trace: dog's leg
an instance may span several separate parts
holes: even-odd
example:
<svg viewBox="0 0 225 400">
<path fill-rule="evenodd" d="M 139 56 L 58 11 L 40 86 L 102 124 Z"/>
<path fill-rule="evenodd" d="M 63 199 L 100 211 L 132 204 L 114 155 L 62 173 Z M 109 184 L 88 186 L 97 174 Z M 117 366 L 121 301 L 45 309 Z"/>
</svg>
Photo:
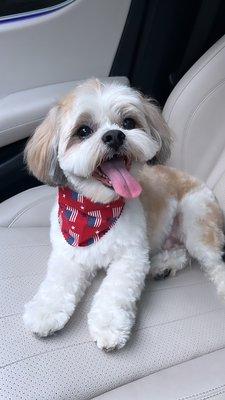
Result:
<svg viewBox="0 0 225 400">
<path fill-rule="evenodd" d="M 25 305 L 25 310 L 23 318 L 26 328 L 30 331 L 42 337 L 49 335 L 63 328 L 65 324 L 66 324 L 91 281 L 94 276 L 95 271 L 94 270 L 75 263 L 59 254 L 52 252 L 48 264 L 48 270 L 46 278 L 42 283 L 37 293 L 31 301 Z"/>
<path fill-rule="evenodd" d="M 149 270 L 149 265 L 148 252 L 143 253 L 143 249 L 130 248 L 129 253 L 125 255 L 118 261 L 111 264 L 107 274 L 99 290 L 95 295 L 88 318 L 90 334 L 100 349 L 111 350 L 115 348 L 122 348 L 129 337 L 131 329 L 135 321 L 136 307 L 136 302 L 140 297 L 144 285 L 145 277 Z"/>
<path fill-rule="evenodd" d="M 163 250 L 152 257 L 151 260 L 150 276 L 156 280 L 164 279 L 169 276 L 175 276 L 176 272 L 182 269 L 187 265 L 189 259 L 186 248 L 181 247 L 180 248 L 176 248 L 169 250 Z"/>
<path fill-rule="evenodd" d="M 223 227 L 223 216 L 216 202 L 213 199 L 210 190 L 206 188 L 201 191 L 189 195 L 181 202 L 182 218 L 182 228 L 184 236 L 184 242 L 190 255 L 198 261 L 209 278 L 216 286 L 218 293 L 225 299 L 225 264 L 222 259 L 224 242 Z"/>
<path fill-rule="evenodd" d="M 225 300 L 225 264 L 222 260 L 220 251 L 214 250 L 211 248 L 203 245 L 201 241 L 200 241 L 194 245 L 192 241 L 187 241 L 187 247 L 190 253 L 200 264 L 203 270 L 211 281 L 215 284 L 218 294 L 222 296 Z"/>
<path fill-rule="evenodd" d="M 186 247 L 187 245 L 188 250 L 192 257 L 196 259 L 200 264 L 203 270 L 211 281 L 215 284 L 218 294 L 222 296 L 225 300 L 225 264 L 222 259 L 222 252 L 214 248 L 214 250 L 211 246 L 207 246 L 200 240 L 194 244 L 193 240 L 189 240 L 187 237 Z"/>
</svg>

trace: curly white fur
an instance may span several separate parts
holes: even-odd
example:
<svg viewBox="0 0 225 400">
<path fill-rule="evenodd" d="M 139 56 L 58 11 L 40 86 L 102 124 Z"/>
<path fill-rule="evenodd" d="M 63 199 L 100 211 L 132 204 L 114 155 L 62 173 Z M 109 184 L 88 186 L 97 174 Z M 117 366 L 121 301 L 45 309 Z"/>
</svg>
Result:
<svg viewBox="0 0 225 400">
<path fill-rule="evenodd" d="M 65 240 L 60 229 L 57 214 L 58 206 L 57 201 L 51 215 L 51 233 L 52 251 L 48 264 L 47 275 L 33 299 L 25 306 L 24 321 L 28 330 L 41 336 L 46 336 L 62 328 L 70 318 L 98 269 L 103 268 L 108 272 L 94 299 L 88 316 L 89 332 L 99 348 L 108 350 L 123 347 L 129 337 L 135 318 L 137 301 L 140 297 L 150 267 L 149 254 L 150 248 L 152 261 L 151 276 L 156 277 L 168 270 L 174 275 L 177 271 L 185 267 L 190 256 L 198 260 L 209 277 L 215 284 L 219 293 L 225 297 L 225 268 L 221 258 L 222 247 L 224 243 L 223 228 L 223 216 L 211 191 L 198 180 L 172 168 L 160 166 L 151 167 L 143 166 L 149 159 L 164 160 L 169 153 L 170 136 L 165 123 L 156 107 L 132 89 L 121 85 L 102 85 L 98 80 L 85 82 L 51 111 L 28 144 L 26 152 L 29 168 L 40 180 L 56 185 L 66 184 L 95 201 L 106 203 L 118 198 L 116 193 L 94 178 L 92 174 L 100 161 L 111 154 L 101 139 L 107 129 L 122 129 L 121 124 L 122 115 L 135 117 L 138 127 L 129 131 L 123 130 L 126 140 L 123 152 L 132 159 L 132 174 L 138 176 L 143 188 L 141 199 L 127 200 L 122 214 L 116 223 L 98 242 L 86 247 L 72 247 Z M 96 132 L 89 138 L 80 142 L 73 134 L 81 117 L 91 119 Z"/>
<path fill-rule="evenodd" d="M 57 218 L 57 203 L 52 211 L 51 220 L 51 239 L 53 248 L 49 262 L 47 276 L 32 301 L 25 306 L 24 320 L 27 328 L 41 336 L 46 336 L 62 328 L 67 322 L 98 269 L 103 268 L 107 269 L 107 275 L 94 299 L 88 318 L 90 332 L 98 347 L 108 349 L 123 346 L 129 336 L 135 317 L 136 302 L 139 298 L 144 285 L 145 277 L 149 270 L 149 252 L 144 211 L 138 199 L 127 202 L 120 218 L 107 234 L 102 237 L 99 241 L 91 246 L 83 248 L 74 248 L 65 241 L 60 230 Z"/>
</svg>

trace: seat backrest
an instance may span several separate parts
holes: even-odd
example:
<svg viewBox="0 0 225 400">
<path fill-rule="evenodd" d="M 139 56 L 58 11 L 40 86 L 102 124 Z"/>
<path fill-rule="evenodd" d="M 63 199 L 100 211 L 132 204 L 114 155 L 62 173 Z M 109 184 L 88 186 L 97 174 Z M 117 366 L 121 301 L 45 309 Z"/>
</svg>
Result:
<svg viewBox="0 0 225 400">
<path fill-rule="evenodd" d="M 225 209 L 224 198 L 225 200 L 225 35 L 203 55 L 184 76 L 179 82 L 169 97 L 164 108 L 164 116 L 169 126 L 174 134 L 174 143 L 170 160 L 169 165 L 176 167 L 200 178 L 206 182 L 215 192 L 222 207 Z"/>
</svg>

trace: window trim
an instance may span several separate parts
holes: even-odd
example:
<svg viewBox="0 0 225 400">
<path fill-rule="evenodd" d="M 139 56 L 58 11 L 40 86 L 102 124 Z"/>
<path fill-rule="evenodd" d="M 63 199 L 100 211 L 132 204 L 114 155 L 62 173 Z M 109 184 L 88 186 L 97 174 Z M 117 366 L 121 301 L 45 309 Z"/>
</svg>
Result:
<svg viewBox="0 0 225 400">
<path fill-rule="evenodd" d="M 51 13 L 67 6 L 76 1 L 77 0 L 62 0 L 62 2 L 58 4 L 51 6 L 25 12 L 18 13 L 4 16 L 0 16 L 0 24 L 2 23 L 9 22 L 13 22 L 18 20 L 32 18 L 41 16 L 47 14 Z"/>
</svg>

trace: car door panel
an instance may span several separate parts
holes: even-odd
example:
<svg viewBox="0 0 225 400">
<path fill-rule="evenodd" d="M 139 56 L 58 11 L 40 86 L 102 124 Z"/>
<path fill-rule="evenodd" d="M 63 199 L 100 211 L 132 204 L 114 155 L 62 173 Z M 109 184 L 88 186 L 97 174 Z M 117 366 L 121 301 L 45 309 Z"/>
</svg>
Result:
<svg viewBox="0 0 225 400">
<path fill-rule="evenodd" d="M 2 79 L 0 90 L 0 97 L 16 92 L 41 86 L 81 79 L 92 76 L 108 76 L 123 29 L 131 0 L 77 0 L 63 8 L 43 16 L 7 23 L 0 25 L 0 49 L 1 55 L 0 72 Z"/>
<path fill-rule="evenodd" d="M 1 54 L 0 73 L 2 78 L 0 88 L 0 177 L 1 181 L 0 196 L 1 201 L 27 188 L 40 184 L 36 179 L 28 175 L 23 159 L 23 152 L 26 142 L 26 138 L 32 134 L 37 126 L 43 119 L 51 106 L 76 85 L 75 81 L 95 76 L 105 77 L 109 75 L 126 20 L 131 0 L 76 0 L 62 8 L 44 15 L 33 15 L 21 20 L 6 19 L 0 26 L 0 50 Z"/>
</svg>

